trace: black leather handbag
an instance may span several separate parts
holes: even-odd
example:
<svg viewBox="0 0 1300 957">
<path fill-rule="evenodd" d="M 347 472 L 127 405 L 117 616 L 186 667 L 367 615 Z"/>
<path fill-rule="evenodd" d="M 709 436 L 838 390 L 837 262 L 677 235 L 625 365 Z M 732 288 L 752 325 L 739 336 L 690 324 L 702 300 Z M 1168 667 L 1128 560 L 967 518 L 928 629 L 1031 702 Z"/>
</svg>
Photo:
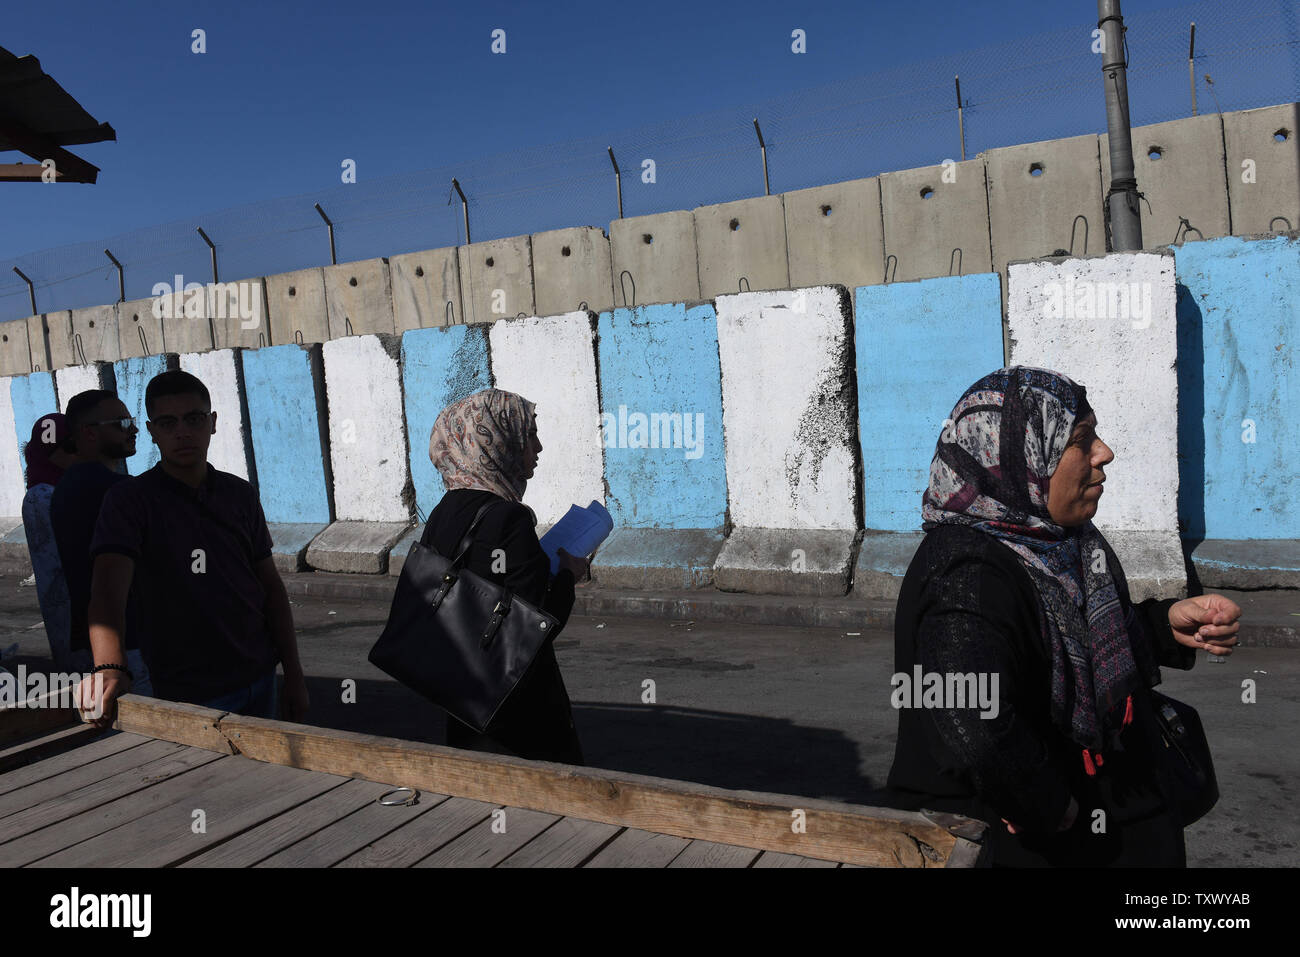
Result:
<svg viewBox="0 0 1300 957">
<path fill-rule="evenodd" d="M 420 693 L 464 723 L 483 733 L 549 638 L 561 628 L 557 619 L 506 589 L 462 567 L 477 528 L 487 511 L 501 501 L 492 501 L 479 508 L 453 559 L 447 558 L 422 541 L 413 543 L 399 578 L 386 627 L 369 654 L 370 662 L 403 684 Z"/>
<path fill-rule="evenodd" d="M 1219 795 L 1216 776 L 1207 738 L 1198 714 L 1191 706 L 1152 690 L 1151 695 L 1155 711 L 1158 734 L 1155 744 L 1157 770 L 1164 782 L 1170 800 L 1184 827 L 1188 826 L 1203 817 L 1217 802 Z"/>
</svg>

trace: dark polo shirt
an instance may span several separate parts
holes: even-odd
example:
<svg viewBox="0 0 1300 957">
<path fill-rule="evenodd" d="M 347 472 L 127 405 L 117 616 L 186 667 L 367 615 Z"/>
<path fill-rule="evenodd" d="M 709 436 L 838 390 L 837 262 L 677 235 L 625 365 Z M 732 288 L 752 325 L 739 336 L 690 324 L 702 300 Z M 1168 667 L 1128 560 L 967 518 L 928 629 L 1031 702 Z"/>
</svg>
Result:
<svg viewBox="0 0 1300 957">
<path fill-rule="evenodd" d="M 89 649 L 87 613 L 91 589 L 92 564 L 90 547 L 105 493 L 114 485 L 129 478 L 126 474 L 112 471 L 99 462 L 73 464 L 67 469 L 57 484 L 51 497 L 50 518 L 70 598 L 71 618 L 70 648 L 75 651 Z M 137 649 L 138 641 L 133 602 L 129 602 L 127 612 L 125 646 L 129 649 Z"/>
<path fill-rule="evenodd" d="M 280 660 L 264 614 L 265 593 L 253 566 L 271 554 L 272 542 L 257 494 L 247 481 L 209 466 L 205 481 L 196 490 L 166 474 L 160 464 L 141 475 L 115 484 L 105 496 L 89 553 L 93 556 L 114 552 L 134 559 L 133 592 L 136 596 L 141 648 L 158 697 L 199 703 L 249 685 L 273 669 Z"/>
</svg>

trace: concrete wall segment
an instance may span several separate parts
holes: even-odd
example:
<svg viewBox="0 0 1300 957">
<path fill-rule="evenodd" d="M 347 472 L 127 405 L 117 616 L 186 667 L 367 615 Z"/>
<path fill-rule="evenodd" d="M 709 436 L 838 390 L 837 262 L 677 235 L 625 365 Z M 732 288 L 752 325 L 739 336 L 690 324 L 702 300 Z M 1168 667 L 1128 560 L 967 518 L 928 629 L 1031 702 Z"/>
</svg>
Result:
<svg viewBox="0 0 1300 957">
<path fill-rule="evenodd" d="M 596 361 L 593 337 L 595 316 L 586 312 L 573 312 L 558 316 L 503 320 L 492 325 L 489 332 L 493 386 L 519 394 L 536 404 L 537 426 L 543 449 L 533 478 L 529 481 L 524 500 L 535 512 L 540 526 L 555 523 L 574 504 L 587 505 L 592 499 L 606 503 L 600 424 Z"/>
<path fill-rule="evenodd" d="M 456 247 L 447 247 L 392 256 L 388 260 L 394 318 L 394 331 L 399 335 L 410 329 L 440 327 L 464 322 L 459 268 Z"/>
<path fill-rule="evenodd" d="M 535 309 L 538 315 L 559 315 L 582 307 L 596 313 L 610 309 L 614 303 L 611 275 L 610 242 L 601 228 L 585 226 L 568 228 L 536 233 L 531 236 L 534 282 Z"/>
<path fill-rule="evenodd" d="M 402 390 L 399 364 L 400 340 L 395 336 L 363 335 L 330 340 L 323 347 L 336 518 L 340 521 L 407 523 L 412 519 L 413 494 L 408 467 L 408 450 L 403 413 Z"/>
<path fill-rule="evenodd" d="M 328 266 L 323 268 L 329 337 L 333 339 L 351 335 L 374 334 L 394 334 L 391 285 L 387 260 L 379 258 Z"/>
<path fill-rule="evenodd" d="M 613 220 L 609 228 L 614 303 L 622 308 L 640 304 L 695 301 L 701 298 L 698 268 L 698 252 L 694 215 L 689 211 L 672 211 L 663 213 Z"/>
<path fill-rule="evenodd" d="M 782 196 L 774 195 L 698 207 L 693 210 L 699 267 L 700 295 L 705 298 L 744 291 L 783 289 L 790 287 L 785 218 Z"/>
</svg>

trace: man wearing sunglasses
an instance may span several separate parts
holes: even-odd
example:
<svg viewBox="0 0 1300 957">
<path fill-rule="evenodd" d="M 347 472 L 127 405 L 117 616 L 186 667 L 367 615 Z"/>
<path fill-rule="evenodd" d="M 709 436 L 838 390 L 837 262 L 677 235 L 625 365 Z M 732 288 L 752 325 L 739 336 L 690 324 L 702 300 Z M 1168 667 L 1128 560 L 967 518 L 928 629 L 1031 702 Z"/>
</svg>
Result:
<svg viewBox="0 0 1300 957">
<path fill-rule="evenodd" d="M 248 482 L 207 463 L 208 446 L 218 424 L 208 391 L 199 379 L 179 369 L 156 375 L 145 388 L 147 427 L 161 457 L 157 466 L 108 490 L 90 549 L 94 561 L 89 633 L 97 665 L 103 672 L 103 715 L 91 723 L 106 727 L 115 717 L 114 698 L 135 689 L 123 663 L 121 637 L 128 592 L 137 596 L 142 643 L 157 696 L 251 716 L 279 718 L 275 670 L 280 662 L 284 669 L 284 717 L 300 721 L 309 704 L 298 653 L 288 598 L 271 556 L 271 539 L 257 493 Z M 82 709 L 95 712 L 93 681 L 83 684 Z"/>
<path fill-rule="evenodd" d="M 104 497 L 111 487 L 127 478 L 123 460 L 135 454 L 137 429 L 124 403 L 110 390 L 89 390 L 75 395 L 67 404 L 65 418 L 74 459 L 56 485 L 51 497 L 50 513 L 52 527 L 69 594 L 71 627 L 70 646 L 74 670 L 87 673 L 93 666 L 87 614 L 91 593 L 92 564 L 89 550 Z M 128 665 L 136 678 L 134 692 L 151 696 L 152 692 L 147 668 L 139 651 L 134 608 L 128 607 L 126 614 L 126 654 Z"/>
</svg>

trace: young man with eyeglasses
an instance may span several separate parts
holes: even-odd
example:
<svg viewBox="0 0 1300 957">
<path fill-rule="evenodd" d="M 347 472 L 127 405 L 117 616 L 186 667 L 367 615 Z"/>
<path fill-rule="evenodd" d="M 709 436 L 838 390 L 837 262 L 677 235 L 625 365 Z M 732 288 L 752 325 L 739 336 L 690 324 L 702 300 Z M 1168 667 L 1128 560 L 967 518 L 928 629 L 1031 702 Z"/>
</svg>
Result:
<svg viewBox="0 0 1300 957">
<path fill-rule="evenodd" d="M 135 454 L 137 429 L 124 403 L 110 390 L 88 390 L 74 396 L 67 404 L 65 418 L 73 460 L 56 485 L 51 496 L 50 519 L 70 601 L 70 663 L 73 671 L 89 672 L 93 667 L 88 618 L 92 575 L 91 544 L 104 497 L 110 488 L 129 477 L 124 470 L 124 460 Z M 137 694 L 153 694 L 147 668 L 138 648 L 138 637 L 133 606 L 126 610 L 126 661 L 136 679 L 134 689 Z"/>
<path fill-rule="evenodd" d="M 103 715 L 91 723 L 107 727 L 115 718 L 115 698 L 132 690 L 122 654 L 121 634 L 128 593 L 137 594 L 142 642 L 157 696 L 253 716 L 278 718 L 275 665 L 284 663 L 284 717 L 299 721 L 309 707 L 287 594 L 271 557 L 271 539 L 256 491 L 243 478 L 215 469 L 207 461 L 208 446 L 218 424 L 208 391 L 199 378 L 177 369 L 154 376 L 145 389 L 147 428 L 161 455 L 158 466 L 112 487 L 104 499 L 91 549 L 94 564 L 90 612 L 90 639 L 103 680 Z M 94 682 L 86 681 L 82 690 L 82 708 L 94 712 Z"/>
</svg>

